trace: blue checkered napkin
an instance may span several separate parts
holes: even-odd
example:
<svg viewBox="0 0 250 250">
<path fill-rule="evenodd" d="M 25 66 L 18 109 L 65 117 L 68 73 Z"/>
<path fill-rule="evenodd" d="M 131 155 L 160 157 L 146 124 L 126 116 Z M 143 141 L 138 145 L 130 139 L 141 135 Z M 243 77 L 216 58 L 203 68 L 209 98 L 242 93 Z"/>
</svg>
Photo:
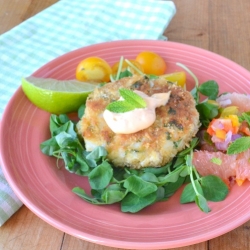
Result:
<svg viewBox="0 0 250 250">
<path fill-rule="evenodd" d="M 22 203 L 13 192 L 9 185 L 5 179 L 2 172 L 1 167 L 0 169 L 0 226 L 9 218 L 21 207 Z"/>
<path fill-rule="evenodd" d="M 8 101 L 20 84 L 21 77 L 28 76 L 45 64 L 55 58 L 65 53 L 81 47 L 106 41 L 132 39 L 161 39 L 164 31 L 175 14 L 176 10 L 174 3 L 171 1 L 146 0 L 62 0 L 14 28 L 0 37 L 0 119 Z M 21 205 L 10 188 L 5 189 L 7 183 L 0 171 L 0 225 L 4 223 Z"/>
<path fill-rule="evenodd" d="M 165 29 L 174 15 L 176 10 L 172 1 L 145 0 L 101 0 L 62 0 L 49 8 L 19 25 L 10 31 L 0 36 L 0 119 L 7 102 L 20 84 L 20 80 L 22 76 L 27 76 L 49 61 L 69 51 L 88 45 L 113 40 L 136 39 L 160 39 Z"/>
</svg>

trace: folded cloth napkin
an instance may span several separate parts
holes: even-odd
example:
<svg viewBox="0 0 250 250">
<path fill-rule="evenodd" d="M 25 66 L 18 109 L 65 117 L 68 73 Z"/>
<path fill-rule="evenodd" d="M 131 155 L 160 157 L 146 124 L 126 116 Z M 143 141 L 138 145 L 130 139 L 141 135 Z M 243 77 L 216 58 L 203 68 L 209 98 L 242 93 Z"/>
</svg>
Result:
<svg viewBox="0 0 250 250">
<path fill-rule="evenodd" d="M 48 8 L 9 31 L 0 36 L 0 100 L 0 118 L 9 99 L 20 85 L 20 80 L 22 76 L 27 76 L 31 74 L 40 67 L 51 60 L 65 53 L 78 48 L 92 44 L 115 40 L 136 39 L 163 39 L 163 33 L 176 12 L 175 4 L 171 1 L 149 0 L 115 0 L 62 0 Z M 0 225 L 2 225 L 22 204 L 8 185 L 0 168 Z"/>
</svg>

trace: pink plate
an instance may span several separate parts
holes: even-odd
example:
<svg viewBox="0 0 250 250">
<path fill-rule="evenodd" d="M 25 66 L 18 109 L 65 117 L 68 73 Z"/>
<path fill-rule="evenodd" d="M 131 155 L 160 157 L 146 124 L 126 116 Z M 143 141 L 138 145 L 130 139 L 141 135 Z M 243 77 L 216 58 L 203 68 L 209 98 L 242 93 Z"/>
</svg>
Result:
<svg viewBox="0 0 250 250">
<path fill-rule="evenodd" d="M 10 185 L 25 205 L 41 218 L 53 226 L 67 233 L 82 239 L 99 244 L 114 247 L 140 249 L 151 249 L 174 248 L 198 243 L 221 235 L 240 226 L 250 218 L 250 186 L 247 182 L 242 187 L 234 186 L 225 201 L 209 204 L 212 210 L 209 214 L 202 213 L 194 204 L 180 205 L 179 200 L 180 192 L 176 193 L 169 201 L 159 203 L 147 208 L 136 214 L 127 214 L 120 212 L 120 205 L 98 206 L 88 204 L 71 192 L 72 187 L 79 186 L 89 189 L 86 178 L 77 176 L 69 173 L 63 169 L 56 169 L 56 160 L 42 154 L 39 148 L 40 143 L 49 138 L 49 120 L 50 114 L 37 108 L 29 102 L 20 87 L 11 99 L 4 113 L 1 126 L 1 152 L 4 173 Z M 33 74 L 38 77 L 64 79 L 73 79 L 75 75 L 75 69 L 81 59 L 91 56 L 98 56 L 104 58 L 111 64 L 117 62 L 122 55 L 129 59 L 133 59 L 140 51 L 149 50 L 158 53 L 165 59 L 168 65 L 168 72 L 182 69 L 176 66 L 177 61 L 189 67 L 195 74 L 201 82 L 213 79 L 219 83 L 221 92 L 227 91 L 231 92 L 250 93 L 250 73 L 240 66 L 231 61 L 213 53 L 187 45 L 177 43 L 161 41 L 143 41 L 120 41 L 104 43 L 82 48 L 64 55 L 50 62 Z M 189 85 L 193 85 L 193 80 L 188 76 Z"/>
</svg>

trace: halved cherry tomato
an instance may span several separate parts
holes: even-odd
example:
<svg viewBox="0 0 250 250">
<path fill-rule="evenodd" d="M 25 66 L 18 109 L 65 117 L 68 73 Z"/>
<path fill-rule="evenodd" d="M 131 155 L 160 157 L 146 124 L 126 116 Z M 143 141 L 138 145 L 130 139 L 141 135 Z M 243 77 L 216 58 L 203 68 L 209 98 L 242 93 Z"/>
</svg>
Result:
<svg viewBox="0 0 250 250">
<path fill-rule="evenodd" d="M 123 71 L 128 68 L 129 68 L 130 72 L 133 74 L 137 74 L 137 75 L 139 74 L 138 71 L 137 71 L 130 66 L 126 61 L 123 61 L 122 67 L 121 71 Z M 142 72 L 143 72 L 143 68 L 141 64 L 135 60 L 127 60 L 131 63 Z M 116 74 L 118 70 L 120 61 L 118 62 L 116 62 L 112 67 L 112 74 Z"/>
<path fill-rule="evenodd" d="M 159 76 L 164 74 L 167 68 L 166 62 L 164 60 L 161 56 L 153 52 L 149 51 L 143 51 L 137 55 L 136 60 L 138 62 L 142 65 L 145 74 L 151 74 Z"/>
<path fill-rule="evenodd" d="M 80 62 L 77 67 L 76 70 L 76 79 L 80 81 L 88 81 L 100 83 L 101 82 L 109 82 L 110 80 L 110 75 L 112 71 L 110 65 L 103 59 L 99 57 L 88 57 Z"/>
</svg>

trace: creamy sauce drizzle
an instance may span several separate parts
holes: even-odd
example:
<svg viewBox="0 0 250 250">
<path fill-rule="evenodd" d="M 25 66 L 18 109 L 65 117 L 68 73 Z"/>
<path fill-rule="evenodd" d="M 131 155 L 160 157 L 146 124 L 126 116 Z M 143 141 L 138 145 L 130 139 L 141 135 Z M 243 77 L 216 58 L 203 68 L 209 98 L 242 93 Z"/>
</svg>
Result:
<svg viewBox="0 0 250 250">
<path fill-rule="evenodd" d="M 144 93 L 140 91 L 133 91 L 139 95 L 145 100 L 147 104 L 147 108 L 140 108 L 130 111 L 123 113 L 114 113 L 106 109 L 103 114 L 104 119 L 112 131 L 117 134 L 129 134 L 134 133 L 149 127 L 154 123 L 156 117 L 155 108 L 166 105 L 169 99 L 170 95 L 170 91 L 166 93 L 159 93 L 149 96 Z"/>
</svg>

